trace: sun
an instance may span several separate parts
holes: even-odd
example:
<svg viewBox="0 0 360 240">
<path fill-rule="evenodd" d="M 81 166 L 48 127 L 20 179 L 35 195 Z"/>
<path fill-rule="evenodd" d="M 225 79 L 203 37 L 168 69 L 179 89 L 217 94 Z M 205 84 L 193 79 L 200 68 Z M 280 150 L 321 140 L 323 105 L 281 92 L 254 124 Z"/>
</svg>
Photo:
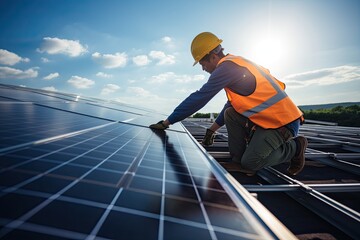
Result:
<svg viewBox="0 0 360 240">
<path fill-rule="evenodd" d="M 267 68 L 273 68 L 277 69 L 284 66 L 286 63 L 286 55 L 288 51 L 288 46 L 287 42 L 285 38 L 278 35 L 271 35 L 260 39 L 254 42 L 251 53 L 252 59 L 255 63 L 259 64 Z"/>
</svg>

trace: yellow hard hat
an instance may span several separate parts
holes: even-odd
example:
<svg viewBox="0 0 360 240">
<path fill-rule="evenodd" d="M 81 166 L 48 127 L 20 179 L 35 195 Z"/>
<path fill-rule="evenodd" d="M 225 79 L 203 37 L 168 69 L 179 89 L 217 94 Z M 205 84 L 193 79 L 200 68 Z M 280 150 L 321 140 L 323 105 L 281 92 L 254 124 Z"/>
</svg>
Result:
<svg viewBox="0 0 360 240">
<path fill-rule="evenodd" d="M 208 54 L 219 45 L 222 41 L 222 40 L 212 33 L 208 32 L 203 32 L 199 34 L 193 39 L 191 46 L 191 52 L 193 57 L 195 61 L 193 65 L 193 66 L 197 64 L 204 56 Z"/>
</svg>

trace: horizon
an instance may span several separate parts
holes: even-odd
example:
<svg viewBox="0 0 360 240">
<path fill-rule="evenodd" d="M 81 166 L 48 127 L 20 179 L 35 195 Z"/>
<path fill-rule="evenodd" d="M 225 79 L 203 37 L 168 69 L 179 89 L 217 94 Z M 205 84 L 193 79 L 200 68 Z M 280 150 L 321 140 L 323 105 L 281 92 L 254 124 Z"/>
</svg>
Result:
<svg viewBox="0 0 360 240">
<path fill-rule="evenodd" d="M 360 29 L 357 24 L 360 20 L 360 1 L 349 0 L 341 1 L 285 1 L 281 0 L 265 1 L 239 1 L 231 0 L 221 3 L 203 0 L 197 1 L 168 2 L 160 0 L 149 3 L 140 1 L 103 1 L 90 0 L 85 2 L 63 1 L 33 1 L 5 0 L 0 2 L 0 83 L 92 97 L 144 107 L 168 114 L 192 92 L 198 90 L 207 80 L 209 75 L 201 69 L 201 65 L 192 66 L 193 61 L 190 51 L 191 40 L 200 32 L 211 31 L 223 40 L 224 52 L 245 57 L 269 69 L 272 74 L 287 85 L 286 91 L 297 106 L 319 105 L 346 102 L 359 102 L 360 78 Z M 226 101 L 226 94 L 221 90 L 200 112 L 220 112 Z"/>
<path fill-rule="evenodd" d="M 45 91 L 49 93 L 49 94 L 53 93 L 57 94 L 72 95 L 77 97 L 75 97 L 76 101 L 81 100 L 81 98 L 98 100 L 107 102 L 108 101 L 114 101 L 115 103 L 122 104 L 134 107 L 138 107 L 137 105 L 133 105 L 128 103 L 116 101 L 109 99 L 105 99 L 100 97 L 96 97 L 86 96 L 85 95 L 79 96 L 75 94 L 66 92 L 54 91 L 43 89 L 35 88 L 31 88 L 23 86 L 10 85 L 8 86 L 16 87 L 20 87 L 20 88 L 36 90 Z M 296 106 L 300 108 L 303 107 L 314 107 L 326 105 L 349 105 L 347 104 L 356 105 L 360 105 L 360 101 L 350 102 L 352 101 L 348 101 L 344 102 L 336 102 L 320 104 L 299 105 Z M 209 114 L 213 113 L 215 114 L 219 114 L 219 112 L 205 112 L 199 111 L 188 117 L 192 117 L 192 116 L 197 113 L 202 114 Z M 157 113 L 162 114 L 166 114 L 162 112 L 160 112 L 162 111 L 157 111 Z M 155 111 L 155 109 L 147 108 L 146 109 Z"/>
</svg>

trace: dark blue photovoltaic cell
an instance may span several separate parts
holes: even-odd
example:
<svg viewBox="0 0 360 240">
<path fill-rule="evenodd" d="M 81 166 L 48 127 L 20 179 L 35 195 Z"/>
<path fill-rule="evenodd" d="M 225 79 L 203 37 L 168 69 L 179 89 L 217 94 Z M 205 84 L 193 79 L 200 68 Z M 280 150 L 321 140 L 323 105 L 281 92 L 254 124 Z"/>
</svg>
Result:
<svg viewBox="0 0 360 240">
<path fill-rule="evenodd" d="M 93 105 L 85 103 L 77 102 L 69 102 L 65 103 L 57 102 L 50 102 L 46 103 L 43 103 L 40 105 L 47 106 L 57 109 L 62 109 L 62 110 L 85 115 L 104 119 L 108 120 L 119 121 L 126 121 L 133 118 L 141 116 L 140 114 L 136 114 L 134 113 L 107 108 L 100 107 Z"/>
<path fill-rule="evenodd" d="M 120 112 L 129 113 L 137 115 L 153 114 L 155 111 L 139 107 L 133 107 L 122 103 L 105 101 L 104 100 L 91 98 L 70 94 L 64 94 L 56 92 L 45 91 L 33 89 L 29 89 L 11 86 L 3 87 L 5 86 L 0 84 L 0 97 L 9 101 L 13 100 L 20 101 L 30 102 L 34 102 L 40 105 L 50 106 L 54 107 L 58 107 L 58 104 L 65 103 L 71 104 L 72 103 L 85 103 L 88 105 L 99 106 L 98 111 L 92 111 L 95 117 L 100 114 L 105 114 L 101 111 L 107 110 L 114 110 Z M 70 110 L 74 108 L 75 104 L 71 106 L 61 106 L 64 111 L 66 107 Z M 91 107 L 87 110 L 91 111 Z"/>
<path fill-rule="evenodd" d="M 0 87 L 0 96 L 1 96 L 10 100 L 24 101 L 27 102 L 39 102 L 52 101 L 69 100 L 73 100 L 75 99 L 67 98 L 62 98 L 64 99 L 58 98 L 54 98 L 53 96 L 45 94 L 34 94 L 36 93 L 30 91 L 23 88 L 17 89 L 19 88 L 3 88 L 1 84 Z"/>
<path fill-rule="evenodd" d="M 1 127 L 0 132 L 1 138 L 0 143 L 0 147 L 4 148 L 10 146 L 21 144 L 56 136 L 81 130 L 109 123 L 110 121 L 83 116 L 78 114 L 74 114 L 63 111 L 46 108 L 29 103 L 15 103 L 6 103 L 0 104 L 0 109 L 1 113 L 0 117 Z"/>
<path fill-rule="evenodd" d="M 123 109 L 118 105 L 112 105 L 54 101 L 43 105 L 5 101 L 0 103 L 1 111 L 0 122 L 1 126 L 0 165 L 0 238 L 11 239 L 185 239 L 272 239 L 273 237 L 253 213 L 238 199 L 229 186 L 224 188 L 227 183 L 210 162 L 209 158 L 190 137 L 181 124 L 176 124 L 166 131 L 154 131 L 148 128 L 149 124 L 161 119 L 161 114 L 149 114 L 137 108 L 133 113 Z M 22 91 L 12 95 L 22 101 L 44 100 L 46 92 Z M 0 85 L 0 95 L 8 96 L 6 87 Z M 135 116 L 134 120 L 124 121 L 120 119 Z M 109 119 L 117 121 L 102 120 Z"/>
<path fill-rule="evenodd" d="M 129 106 L 123 103 L 117 102 L 106 102 L 102 101 L 104 102 L 90 103 L 88 103 L 88 104 L 100 107 L 102 107 L 110 109 L 114 109 L 119 111 L 128 112 L 139 115 L 151 115 L 155 113 L 157 115 L 162 113 L 157 113 L 156 111 L 148 109 L 137 107 Z"/>
</svg>

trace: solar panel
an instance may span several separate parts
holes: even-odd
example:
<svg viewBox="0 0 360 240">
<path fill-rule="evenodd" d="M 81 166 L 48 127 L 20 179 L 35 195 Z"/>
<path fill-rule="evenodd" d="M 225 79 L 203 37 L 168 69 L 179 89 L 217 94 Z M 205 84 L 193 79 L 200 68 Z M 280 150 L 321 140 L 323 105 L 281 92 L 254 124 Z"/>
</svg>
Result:
<svg viewBox="0 0 360 240">
<path fill-rule="evenodd" d="M 1 132 L 0 153 L 0 227 L 0 238 L 7 239 L 216 239 L 275 239 L 281 236 L 294 237 L 286 229 L 274 222 L 271 228 L 251 206 L 261 206 L 246 192 L 241 193 L 242 189 L 230 181 L 232 180 L 192 138 L 181 124 L 176 124 L 166 131 L 153 131 L 146 126 L 165 117 L 149 110 L 91 99 L 72 100 L 75 96 L 4 85 L 0 85 Z M 64 102 L 64 97 L 71 103 Z M 272 215 L 266 215 L 272 220 Z"/>
</svg>

